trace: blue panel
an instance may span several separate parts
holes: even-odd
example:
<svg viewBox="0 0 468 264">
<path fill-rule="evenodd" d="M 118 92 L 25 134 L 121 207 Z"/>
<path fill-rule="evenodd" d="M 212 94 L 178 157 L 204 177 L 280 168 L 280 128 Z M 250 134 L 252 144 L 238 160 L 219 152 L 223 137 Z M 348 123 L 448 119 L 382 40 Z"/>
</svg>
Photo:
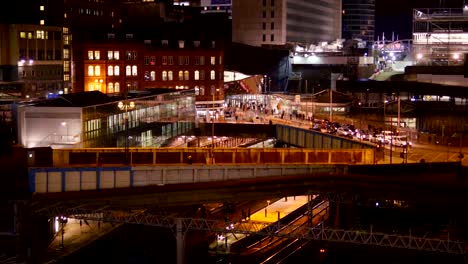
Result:
<svg viewBox="0 0 468 264">
<path fill-rule="evenodd" d="M 134 170 L 130 170 L 130 187 L 133 187 L 134 185 Z"/>
<path fill-rule="evenodd" d="M 61 173 L 62 183 L 61 181 L 62 187 L 62 192 L 65 192 L 66 190 L 66 173 L 67 172 L 63 171 Z"/>
<path fill-rule="evenodd" d="M 31 169 L 30 168 L 28 177 L 29 183 L 29 191 L 32 193 L 36 192 L 35 191 L 36 174 L 36 169 Z"/>
</svg>

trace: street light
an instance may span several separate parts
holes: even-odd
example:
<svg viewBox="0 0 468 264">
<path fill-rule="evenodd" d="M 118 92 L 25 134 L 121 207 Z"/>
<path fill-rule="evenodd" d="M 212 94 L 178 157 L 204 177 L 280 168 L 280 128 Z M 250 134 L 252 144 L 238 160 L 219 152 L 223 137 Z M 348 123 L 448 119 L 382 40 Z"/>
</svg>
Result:
<svg viewBox="0 0 468 264">
<path fill-rule="evenodd" d="M 128 140 L 129 136 L 129 121 L 128 110 L 135 108 L 135 104 L 133 101 L 129 102 L 125 101 L 125 103 L 121 101 L 119 101 L 118 104 L 119 109 L 125 111 L 124 119 L 125 123 L 125 130 L 126 134 L 125 139 L 125 161 L 128 165 L 129 163 L 129 144 Z"/>
<path fill-rule="evenodd" d="M 66 141 L 67 143 L 68 141 L 68 134 L 69 136 L 68 130 L 68 126 L 67 122 L 61 122 L 61 125 L 66 128 L 66 139 L 65 137 Z"/>
</svg>

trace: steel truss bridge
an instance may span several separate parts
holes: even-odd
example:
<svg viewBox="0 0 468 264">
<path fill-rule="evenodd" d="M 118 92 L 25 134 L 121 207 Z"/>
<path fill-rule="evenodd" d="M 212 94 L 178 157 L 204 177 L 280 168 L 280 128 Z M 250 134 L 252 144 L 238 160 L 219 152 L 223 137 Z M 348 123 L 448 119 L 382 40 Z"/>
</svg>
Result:
<svg viewBox="0 0 468 264">
<path fill-rule="evenodd" d="M 42 214 L 46 214 L 51 217 L 60 216 L 83 220 L 117 223 L 137 224 L 171 229 L 176 236 L 185 236 L 186 232 L 190 230 L 220 233 L 226 233 L 269 236 L 284 237 L 320 241 L 337 242 L 376 246 L 392 248 L 405 249 L 461 255 L 467 255 L 468 251 L 468 246 L 465 242 L 414 236 L 411 235 L 391 234 L 369 231 L 333 229 L 325 228 L 323 224 L 316 227 L 293 226 L 282 224 L 279 222 L 273 224 L 264 222 L 252 221 L 245 221 L 233 222 L 233 227 L 226 228 L 232 224 L 222 220 L 178 217 L 163 215 L 151 214 L 144 211 L 146 210 L 117 210 L 110 208 L 104 207 L 96 209 L 86 209 L 81 207 L 69 208 L 52 206 L 40 210 Z M 288 232 L 288 230 L 296 230 L 296 232 Z M 284 232 L 277 232 L 284 229 Z"/>
</svg>

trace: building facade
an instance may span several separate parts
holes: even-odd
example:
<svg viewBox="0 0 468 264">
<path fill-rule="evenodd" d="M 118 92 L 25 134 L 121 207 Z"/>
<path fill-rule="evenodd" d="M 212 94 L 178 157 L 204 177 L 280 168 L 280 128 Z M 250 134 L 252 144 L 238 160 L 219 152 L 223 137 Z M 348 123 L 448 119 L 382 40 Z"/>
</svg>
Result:
<svg viewBox="0 0 468 264">
<path fill-rule="evenodd" d="M 1 36 L 0 47 L 2 54 L 0 57 L 0 68 L 3 72 L 0 76 L 2 82 L 1 86 L 8 91 L 13 91 L 20 96 L 24 98 L 47 97 L 55 96 L 59 94 L 67 92 L 71 82 L 70 74 L 71 70 L 71 38 L 69 37 L 67 28 L 35 25 L 14 24 L 0 25 Z"/>
<path fill-rule="evenodd" d="M 151 88 L 167 88 L 181 90 L 195 89 L 198 113 L 201 117 L 213 114 L 213 111 L 220 113 L 223 107 L 224 99 L 223 93 L 224 73 L 224 62 L 223 49 L 214 41 L 207 42 L 179 40 L 175 41 L 166 40 L 154 41 L 147 40 L 143 42 L 134 41 L 112 42 L 92 44 L 87 44 L 82 47 L 81 59 L 75 58 L 76 73 L 81 72 L 76 79 L 75 91 L 81 87 L 83 91 L 99 91 L 106 94 L 125 95 L 132 91 L 139 91 Z"/>
<path fill-rule="evenodd" d="M 464 63 L 464 54 L 468 54 L 468 3 L 461 8 L 448 8 L 444 9 L 430 8 L 421 8 L 413 10 L 413 51 L 417 64 L 428 65 L 438 65 L 442 66 L 461 65 Z"/>
<path fill-rule="evenodd" d="M 239 0 L 232 3 L 232 41 L 254 46 L 271 45 L 282 45 L 295 42 L 304 43 L 313 43 L 325 41 L 329 42 L 341 38 L 341 0 L 326 0 L 318 2 L 303 0 Z"/>
<path fill-rule="evenodd" d="M 375 0 L 343 0 L 342 20 L 343 36 L 346 39 L 360 39 L 368 43 L 372 43 L 375 38 Z"/>
</svg>

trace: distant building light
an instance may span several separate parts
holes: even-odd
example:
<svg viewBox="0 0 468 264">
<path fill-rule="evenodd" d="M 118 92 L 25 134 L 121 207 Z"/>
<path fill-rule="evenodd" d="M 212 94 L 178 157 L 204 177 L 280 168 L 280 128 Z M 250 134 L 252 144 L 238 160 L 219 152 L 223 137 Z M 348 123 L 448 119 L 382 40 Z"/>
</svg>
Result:
<svg viewBox="0 0 468 264">
<path fill-rule="evenodd" d="M 44 20 L 40 20 L 40 25 L 44 25 L 45 23 L 45 21 Z"/>
<path fill-rule="evenodd" d="M 453 59 L 457 60 L 460 59 L 460 54 L 456 53 L 454 54 L 453 55 Z"/>
<path fill-rule="evenodd" d="M 417 54 L 417 59 L 419 60 L 423 58 L 423 55 L 420 53 Z"/>
<path fill-rule="evenodd" d="M 32 65 L 34 61 L 31 59 L 30 59 L 28 63 L 30 64 L 28 65 Z"/>
</svg>

